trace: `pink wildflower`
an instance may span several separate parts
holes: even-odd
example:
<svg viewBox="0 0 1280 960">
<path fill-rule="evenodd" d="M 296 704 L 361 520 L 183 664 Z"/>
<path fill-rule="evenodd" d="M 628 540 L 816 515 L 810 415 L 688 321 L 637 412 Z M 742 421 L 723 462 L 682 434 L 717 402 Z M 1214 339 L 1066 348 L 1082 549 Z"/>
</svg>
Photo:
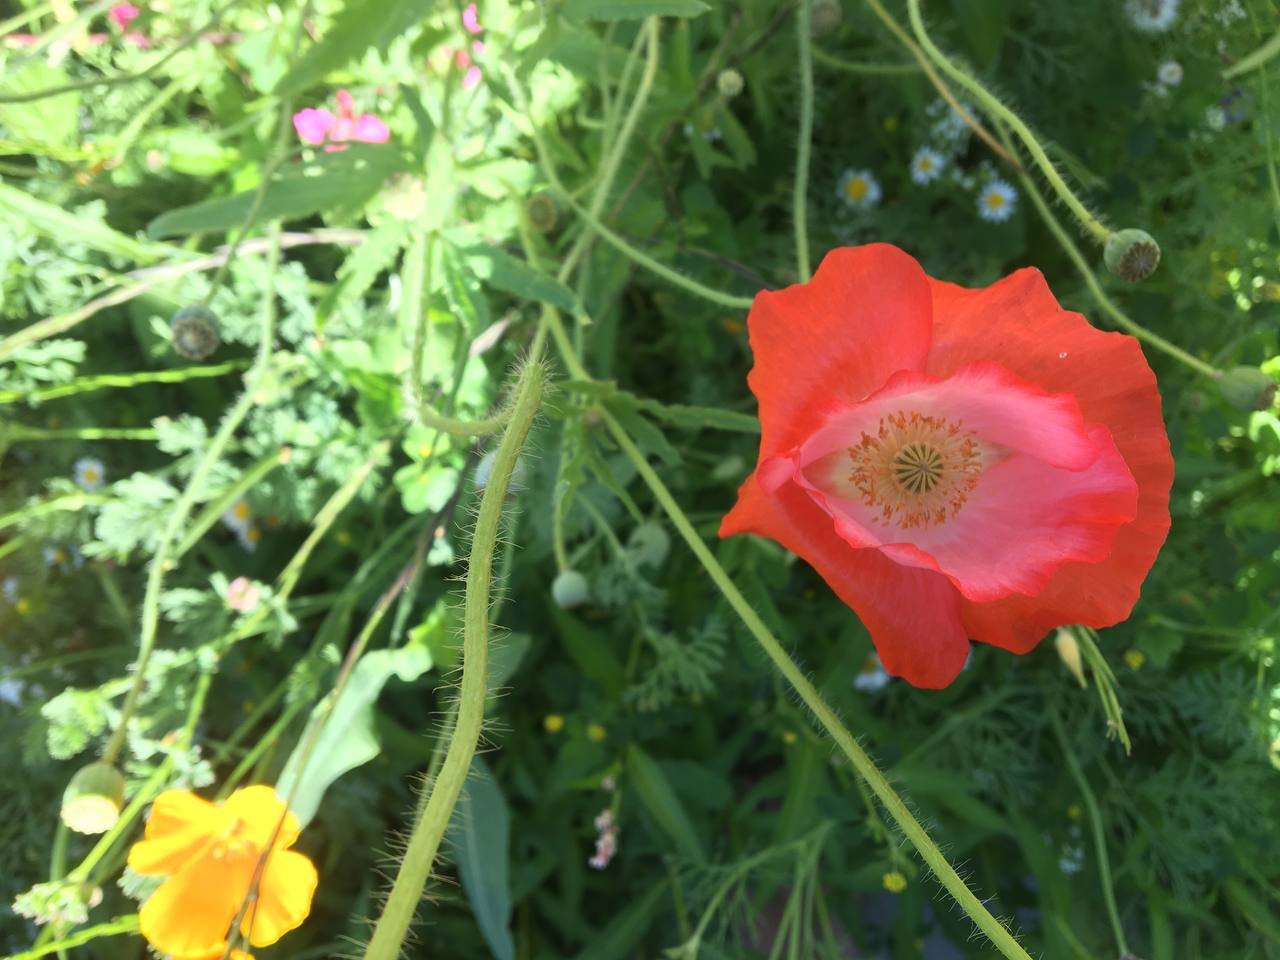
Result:
<svg viewBox="0 0 1280 960">
<path fill-rule="evenodd" d="M 329 132 L 335 124 L 335 117 L 328 109 L 305 108 L 294 115 L 293 123 L 300 138 L 305 144 L 318 145 L 324 142 Z"/>
<path fill-rule="evenodd" d="M 462 17 L 462 22 L 464 27 L 469 33 L 476 34 L 482 32 L 483 28 L 478 21 L 478 11 L 477 4 L 471 2 L 464 10 Z"/>
<path fill-rule="evenodd" d="M 112 6 L 108 11 L 108 18 L 122 31 L 127 29 L 130 23 L 140 15 L 141 11 L 139 7 L 130 3 L 122 3 Z"/>
<path fill-rule="evenodd" d="M 598 833 L 595 843 L 595 853 L 588 861 L 589 866 L 597 870 L 602 870 L 607 867 L 617 852 L 619 831 L 611 808 L 605 808 L 594 820 L 594 825 Z"/>
<path fill-rule="evenodd" d="M 381 119 L 372 114 L 356 114 L 353 96 L 345 89 L 336 92 L 338 109 L 336 114 L 324 108 L 308 108 L 298 112 L 293 118 L 295 128 L 302 142 L 314 145 L 327 143 L 325 150 L 331 152 L 345 149 L 341 144 L 350 141 L 373 143 L 386 143 L 390 136 L 389 129 Z"/>
<path fill-rule="evenodd" d="M 241 576 L 230 582 L 226 590 L 225 600 L 229 608 L 238 612 L 247 612 L 256 608 L 261 598 L 260 588 L 247 577 Z"/>
</svg>

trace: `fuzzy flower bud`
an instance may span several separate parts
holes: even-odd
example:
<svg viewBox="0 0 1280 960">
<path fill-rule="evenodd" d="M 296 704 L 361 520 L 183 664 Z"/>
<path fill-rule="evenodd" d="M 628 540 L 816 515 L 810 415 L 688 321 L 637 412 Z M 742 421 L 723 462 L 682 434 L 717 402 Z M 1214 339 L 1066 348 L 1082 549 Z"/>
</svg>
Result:
<svg viewBox="0 0 1280 960">
<path fill-rule="evenodd" d="M 529 223 L 533 230 L 540 234 L 548 234 L 556 228 L 559 220 L 559 207 L 555 200 L 549 193 L 543 191 L 532 195 L 526 202 L 525 210 Z"/>
<path fill-rule="evenodd" d="M 1218 382 L 1223 397 L 1233 406 L 1241 410 L 1249 412 L 1269 409 L 1274 400 L 1277 389 L 1277 382 L 1257 367 L 1245 366 L 1236 366 L 1222 373 Z"/>
<path fill-rule="evenodd" d="M 635 528 L 628 540 L 627 548 L 634 562 L 639 566 L 648 566 L 654 569 L 660 568 L 666 559 L 670 546 L 670 537 L 664 528 L 657 522 L 647 522 Z"/>
<path fill-rule="evenodd" d="M 743 77 L 739 71 L 731 68 L 722 71 L 717 75 L 716 84 L 719 93 L 726 98 L 733 98 L 742 92 L 744 85 Z"/>
<path fill-rule="evenodd" d="M 117 821 L 123 805 L 125 784 L 122 774 L 111 765 L 101 762 L 95 762 L 82 768 L 73 776 L 64 793 L 61 810 L 61 818 L 69 828 L 77 832 L 87 834 L 100 834 L 111 828 Z"/>
<path fill-rule="evenodd" d="M 192 305 L 180 309 L 174 313 L 170 321 L 172 346 L 175 353 L 188 359 L 203 360 L 215 352 L 221 342 L 220 335 L 217 328 L 217 315 L 207 307 L 202 305 Z"/>
<path fill-rule="evenodd" d="M 1111 234 L 1105 243 L 1104 260 L 1109 272 L 1129 282 L 1138 282 L 1146 279 L 1154 273 L 1161 259 L 1161 251 L 1156 241 L 1145 231 L 1134 228 L 1126 228 Z"/>
<path fill-rule="evenodd" d="M 552 596 L 557 606 L 562 609 L 570 609 L 583 605 L 589 598 L 590 592 L 586 578 L 579 572 L 569 569 L 560 572 L 552 583 Z"/>
<path fill-rule="evenodd" d="M 1064 628 L 1058 630 L 1055 637 L 1055 645 L 1059 656 L 1063 663 L 1077 680 L 1082 688 L 1087 686 L 1078 642 L 1072 632 Z"/>
<path fill-rule="evenodd" d="M 811 33 L 813 37 L 820 38 L 825 37 L 835 32 L 841 25 L 843 21 L 843 9 L 840 0 L 813 0 L 811 12 Z"/>
</svg>

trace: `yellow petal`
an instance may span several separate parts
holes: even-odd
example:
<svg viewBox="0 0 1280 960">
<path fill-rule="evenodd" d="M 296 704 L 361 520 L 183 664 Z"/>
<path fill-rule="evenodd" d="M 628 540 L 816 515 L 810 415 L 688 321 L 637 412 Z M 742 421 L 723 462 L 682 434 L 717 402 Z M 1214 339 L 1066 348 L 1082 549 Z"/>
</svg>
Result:
<svg viewBox="0 0 1280 960">
<path fill-rule="evenodd" d="M 231 816 L 243 822 L 248 828 L 242 835 L 260 850 L 265 849 L 274 836 L 273 846 L 278 849 L 292 845 L 296 840 L 300 831 L 300 825 L 295 815 L 288 810 L 272 786 L 256 785 L 236 790 L 227 800 L 223 809 Z"/>
<path fill-rule="evenodd" d="M 247 858 L 222 861 L 205 858 L 194 862 L 165 881 L 140 910 L 140 930 L 145 939 L 160 952 L 183 958 L 219 956 L 226 943 L 227 934 L 247 894 L 254 867 L 253 861 Z"/>
<path fill-rule="evenodd" d="M 128 854 L 128 864 L 135 872 L 145 875 L 170 875 L 177 874 L 189 865 L 201 859 L 216 841 L 216 837 L 197 827 L 193 827 L 184 831 L 170 833 L 156 839 L 139 841 L 133 845 Z"/>
<path fill-rule="evenodd" d="M 242 922 L 241 930 L 254 946 L 265 946 L 275 943 L 281 936 L 300 925 L 309 914 L 318 879 L 316 868 L 307 857 L 294 851 L 280 850 L 271 855 L 262 876 L 258 900 Z"/>
<path fill-rule="evenodd" d="M 188 790 L 167 790 L 158 795 L 153 802 L 146 825 L 145 836 L 148 840 L 203 824 L 207 825 L 209 832 L 215 832 L 219 827 L 208 822 L 218 814 L 218 807 Z"/>
</svg>

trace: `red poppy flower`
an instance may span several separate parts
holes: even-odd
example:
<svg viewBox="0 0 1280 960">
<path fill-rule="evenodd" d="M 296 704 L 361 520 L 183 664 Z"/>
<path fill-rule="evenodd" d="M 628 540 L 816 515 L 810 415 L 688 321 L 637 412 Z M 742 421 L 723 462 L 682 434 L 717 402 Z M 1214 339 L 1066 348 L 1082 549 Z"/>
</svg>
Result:
<svg viewBox="0 0 1280 960">
<path fill-rule="evenodd" d="M 1133 337 L 1095 330 L 1081 315 L 1062 310 L 1037 269 L 1022 269 L 984 289 L 968 289 L 930 278 L 913 258 L 891 245 L 875 244 L 831 251 L 809 283 L 757 295 L 747 321 L 755 363 L 747 382 L 758 399 L 762 433 L 759 460 L 721 526 L 720 536 L 751 532 L 774 539 L 810 563 L 865 623 L 887 671 L 921 687 L 943 687 L 955 679 L 967 657 L 970 638 L 1018 653 L 1028 653 L 1050 629 L 1067 623 L 1106 627 L 1127 618 L 1168 531 L 1173 466 L 1154 377 Z"/>
</svg>

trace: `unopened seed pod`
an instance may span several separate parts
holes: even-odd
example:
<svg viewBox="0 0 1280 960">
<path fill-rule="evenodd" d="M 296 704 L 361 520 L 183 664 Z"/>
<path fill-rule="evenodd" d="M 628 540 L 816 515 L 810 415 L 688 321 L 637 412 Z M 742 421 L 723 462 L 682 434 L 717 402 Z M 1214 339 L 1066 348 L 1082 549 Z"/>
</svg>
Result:
<svg viewBox="0 0 1280 960">
<path fill-rule="evenodd" d="M 735 97 L 743 91 L 744 81 L 740 72 L 735 69 L 730 68 L 721 71 L 718 75 L 716 81 L 717 90 L 726 99 Z"/>
<path fill-rule="evenodd" d="M 172 315 L 170 322 L 172 347 L 178 355 L 189 359 L 200 360 L 206 359 L 216 351 L 221 342 L 216 314 L 206 306 L 197 304 L 181 308 Z"/>
<path fill-rule="evenodd" d="M 125 781 L 122 775 L 114 766 L 101 762 L 95 762 L 80 769 L 72 778 L 64 792 L 61 809 L 61 818 L 70 829 L 83 834 L 100 834 L 114 826 L 118 819 L 124 802 Z"/>
<path fill-rule="evenodd" d="M 810 23 L 812 36 L 816 38 L 825 37 L 835 32 L 841 25 L 843 21 L 843 8 L 840 0 L 812 0 L 811 19 Z"/>
<path fill-rule="evenodd" d="M 1161 250 L 1155 239 L 1142 229 L 1126 228 L 1111 234 L 1106 241 L 1104 249 L 1104 260 L 1109 272 L 1129 282 L 1138 282 L 1146 279 L 1154 273 L 1161 259 Z"/>
<path fill-rule="evenodd" d="M 552 592 L 553 600 L 560 609 L 571 609 L 583 605 L 589 598 L 590 594 L 588 582 L 582 574 L 574 570 L 569 569 L 560 572 L 552 583 Z"/>
<path fill-rule="evenodd" d="M 1222 373 L 1219 382 L 1221 393 L 1228 402 L 1238 409 L 1249 412 L 1269 409 L 1275 398 L 1278 383 L 1259 368 L 1248 366 L 1237 366 Z"/>
<path fill-rule="evenodd" d="M 1057 631 L 1055 638 L 1055 644 L 1059 657 L 1063 663 L 1076 679 L 1082 688 L 1086 687 L 1087 683 L 1084 672 L 1081 653 L 1077 639 L 1070 630 L 1062 628 Z"/>
<path fill-rule="evenodd" d="M 534 231 L 541 234 L 548 234 L 555 229 L 559 221 L 559 207 L 554 198 L 548 193 L 544 191 L 535 194 L 528 198 L 525 208 L 529 223 Z"/>
</svg>

